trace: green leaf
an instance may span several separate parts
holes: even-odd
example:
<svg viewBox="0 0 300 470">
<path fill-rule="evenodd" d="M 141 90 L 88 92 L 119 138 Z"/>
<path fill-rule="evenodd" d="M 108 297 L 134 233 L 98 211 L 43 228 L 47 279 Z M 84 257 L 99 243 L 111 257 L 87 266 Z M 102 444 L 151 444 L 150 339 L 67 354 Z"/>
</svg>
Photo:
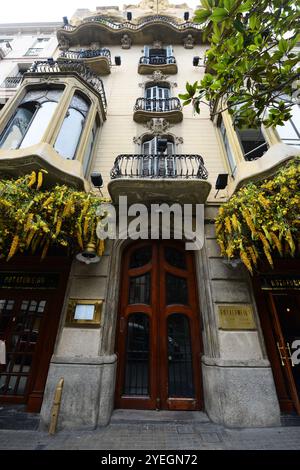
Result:
<svg viewBox="0 0 300 470">
<path fill-rule="evenodd" d="M 237 3 L 236 0 L 224 0 L 224 7 L 229 11 L 235 7 Z"/>
<path fill-rule="evenodd" d="M 182 103 L 183 106 L 185 106 L 189 105 L 192 101 L 191 97 L 190 99 L 187 100 Z"/>
<path fill-rule="evenodd" d="M 288 41 L 282 38 L 282 39 L 279 40 L 278 48 L 280 52 L 285 53 L 288 51 L 288 45 L 289 47 Z"/>
<path fill-rule="evenodd" d="M 236 30 L 242 33 L 244 33 L 245 29 L 243 24 L 242 22 L 238 20 L 235 20 L 234 19 L 233 24 Z"/>
<path fill-rule="evenodd" d="M 185 100 L 189 99 L 190 95 L 188 94 L 178 94 L 178 96 L 181 100 Z"/>
<path fill-rule="evenodd" d="M 211 14 L 212 13 L 208 10 L 206 10 L 200 9 L 202 10 L 198 10 L 195 12 L 195 16 L 194 21 L 201 24 L 205 22 Z"/>
<path fill-rule="evenodd" d="M 238 11 L 244 13 L 242 12 L 247 12 L 251 7 L 253 2 L 251 1 L 253 0 L 246 0 L 248 1 L 241 3 L 243 4 L 239 7 Z"/>
<path fill-rule="evenodd" d="M 228 12 L 226 9 L 217 7 L 219 8 L 214 8 L 210 18 L 213 22 L 220 22 L 224 20 L 224 19 L 228 17 Z"/>
</svg>

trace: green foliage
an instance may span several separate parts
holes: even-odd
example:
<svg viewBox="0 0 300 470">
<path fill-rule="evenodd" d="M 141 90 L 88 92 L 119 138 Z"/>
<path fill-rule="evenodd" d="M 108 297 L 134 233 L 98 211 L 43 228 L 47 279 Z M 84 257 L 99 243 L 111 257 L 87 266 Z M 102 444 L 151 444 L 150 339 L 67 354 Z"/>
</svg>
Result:
<svg viewBox="0 0 300 470">
<path fill-rule="evenodd" d="M 195 15 L 194 21 L 203 25 L 203 35 L 210 45 L 204 57 L 206 72 L 202 80 L 195 84 L 186 86 L 187 93 L 179 95 L 186 105 L 192 103 L 196 112 L 200 112 L 200 102 L 204 101 L 210 103 L 213 115 L 229 108 L 235 125 L 253 127 L 263 122 L 267 126 L 283 125 L 290 116 L 290 111 L 293 104 L 293 93 L 297 94 L 297 81 L 300 76 L 299 55 L 294 48 L 300 38 L 299 33 L 300 13 L 299 4 L 293 0 L 203 0 Z M 282 95 L 287 98 L 282 106 Z"/>
<path fill-rule="evenodd" d="M 97 209 L 104 200 L 94 195 L 62 185 L 58 185 L 50 189 L 42 189 L 44 169 L 37 173 L 33 171 L 30 175 L 23 176 L 18 179 L 6 179 L 0 180 L 0 258 L 10 259 L 17 253 L 40 251 L 41 257 L 45 257 L 50 246 L 56 245 L 66 247 L 70 255 L 82 250 L 88 242 L 93 242 L 97 248 L 98 255 L 103 254 L 104 244 L 103 240 L 98 240 L 96 234 L 96 227 L 103 217 L 97 215 Z"/>
<path fill-rule="evenodd" d="M 236 192 L 230 200 L 221 206 L 216 222 L 217 241 L 220 247 L 222 255 L 228 258 L 240 258 L 251 273 L 259 260 L 266 258 L 272 267 L 275 256 L 300 256 L 300 156 L 287 163 L 273 176 L 258 183 L 250 182 Z"/>
</svg>

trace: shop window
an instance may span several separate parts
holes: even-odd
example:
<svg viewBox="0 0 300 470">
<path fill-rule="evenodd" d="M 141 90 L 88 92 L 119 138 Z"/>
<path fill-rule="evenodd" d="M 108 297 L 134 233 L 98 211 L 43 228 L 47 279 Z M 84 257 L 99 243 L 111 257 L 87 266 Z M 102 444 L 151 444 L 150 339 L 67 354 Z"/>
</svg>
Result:
<svg viewBox="0 0 300 470">
<path fill-rule="evenodd" d="M 63 157 L 67 159 L 74 159 L 76 152 L 82 133 L 90 105 L 88 101 L 81 94 L 75 93 L 69 107 L 56 141 L 55 144 L 55 150 Z"/>
</svg>

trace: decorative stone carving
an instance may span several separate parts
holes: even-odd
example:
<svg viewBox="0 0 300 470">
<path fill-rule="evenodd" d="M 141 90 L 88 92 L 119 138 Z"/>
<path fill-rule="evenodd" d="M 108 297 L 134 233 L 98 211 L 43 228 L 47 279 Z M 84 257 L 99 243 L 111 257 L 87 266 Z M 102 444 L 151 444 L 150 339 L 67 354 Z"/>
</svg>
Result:
<svg viewBox="0 0 300 470">
<path fill-rule="evenodd" d="M 168 121 L 166 119 L 162 118 L 154 118 L 150 120 L 143 126 L 145 127 L 149 130 L 155 135 L 159 135 L 168 131 L 170 127 L 172 127 Z"/>
<path fill-rule="evenodd" d="M 190 34 L 189 34 L 184 38 L 183 42 L 184 48 L 189 49 L 193 49 L 194 47 L 194 41 L 195 43 L 193 36 Z"/>
<path fill-rule="evenodd" d="M 121 45 L 122 49 L 130 49 L 130 48 L 132 44 L 132 40 L 128 34 L 124 34 L 121 39 Z"/>
<path fill-rule="evenodd" d="M 70 46 L 70 42 L 66 38 L 62 36 L 63 37 L 59 38 L 59 49 L 63 51 L 64 51 L 68 50 Z"/>
<path fill-rule="evenodd" d="M 96 50 L 100 49 L 100 45 L 99 42 L 93 42 L 90 47 L 91 50 Z"/>
<path fill-rule="evenodd" d="M 176 82 L 172 82 L 169 80 L 168 79 L 169 76 L 164 74 L 159 70 L 155 70 L 152 75 L 148 75 L 147 78 L 147 80 L 145 82 L 139 83 L 139 87 L 143 88 L 150 82 L 155 82 L 153 83 L 162 82 L 169 82 L 167 83 L 171 86 L 169 87 L 177 87 L 177 83 Z"/>
<path fill-rule="evenodd" d="M 162 47 L 162 43 L 161 41 L 157 41 L 157 40 L 153 42 L 153 48 L 156 49 L 161 49 Z"/>
</svg>

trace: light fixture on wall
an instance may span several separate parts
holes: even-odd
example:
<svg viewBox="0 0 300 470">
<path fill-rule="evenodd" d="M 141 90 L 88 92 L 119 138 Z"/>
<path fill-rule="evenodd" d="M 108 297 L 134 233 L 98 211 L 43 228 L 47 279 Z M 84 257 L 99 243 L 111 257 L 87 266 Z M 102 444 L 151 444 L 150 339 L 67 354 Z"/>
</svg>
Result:
<svg viewBox="0 0 300 470">
<path fill-rule="evenodd" d="M 193 66 L 196 67 L 204 67 L 205 69 L 205 65 L 201 64 L 200 63 L 201 58 L 198 56 L 194 56 L 193 59 Z"/>
<path fill-rule="evenodd" d="M 55 62 L 53 58 L 51 57 L 47 59 L 47 61 L 50 66 L 54 66 Z"/>
<path fill-rule="evenodd" d="M 65 26 L 69 24 L 68 19 L 67 15 L 66 17 L 65 15 L 63 18 L 63 23 Z"/>
<path fill-rule="evenodd" d="M 127 12 L 127 20 L 130 21 L 132 20 L 132 12 Z"/>
<path fill-rule="evenodd" d="M 219 191 L 225 189 L 228 183 L 228 173 L 226 174 L 219 174 L 216 181 L 215 188 L 217 191 L 215 195 L 216 198 L 217 196 Z"/>
<path fill-rule="evenodd" d="M 101 189 L 102 189 L 104 185 L 103 183 L 103 179 L 101 173 L 95 172 L 94 172 L 90 174 L 91 181 L 94 187 L 98 189 L 101 194 L 102 197 L 103 195 Z"/>
<path fill-rule="evenodd" d="M 189 20 L 189 12 L 184 12 L 184 20 L 187 21 Z"/>
<path fill-rule="evenodd" d="M 119 56 L 115 56 L 114 60 L 115 58 L 115 66 L 121 66 L 121 57 Z"/>
<path fill-rule="evenodd" d="M 95 243 L 91 242 L 89 242 L 84 250 L 76 255 L 77 260 L 86 264 L 97 263 L 100 261 L 100 257 L 96 254 L 96 247 Z"/>
</svg>

